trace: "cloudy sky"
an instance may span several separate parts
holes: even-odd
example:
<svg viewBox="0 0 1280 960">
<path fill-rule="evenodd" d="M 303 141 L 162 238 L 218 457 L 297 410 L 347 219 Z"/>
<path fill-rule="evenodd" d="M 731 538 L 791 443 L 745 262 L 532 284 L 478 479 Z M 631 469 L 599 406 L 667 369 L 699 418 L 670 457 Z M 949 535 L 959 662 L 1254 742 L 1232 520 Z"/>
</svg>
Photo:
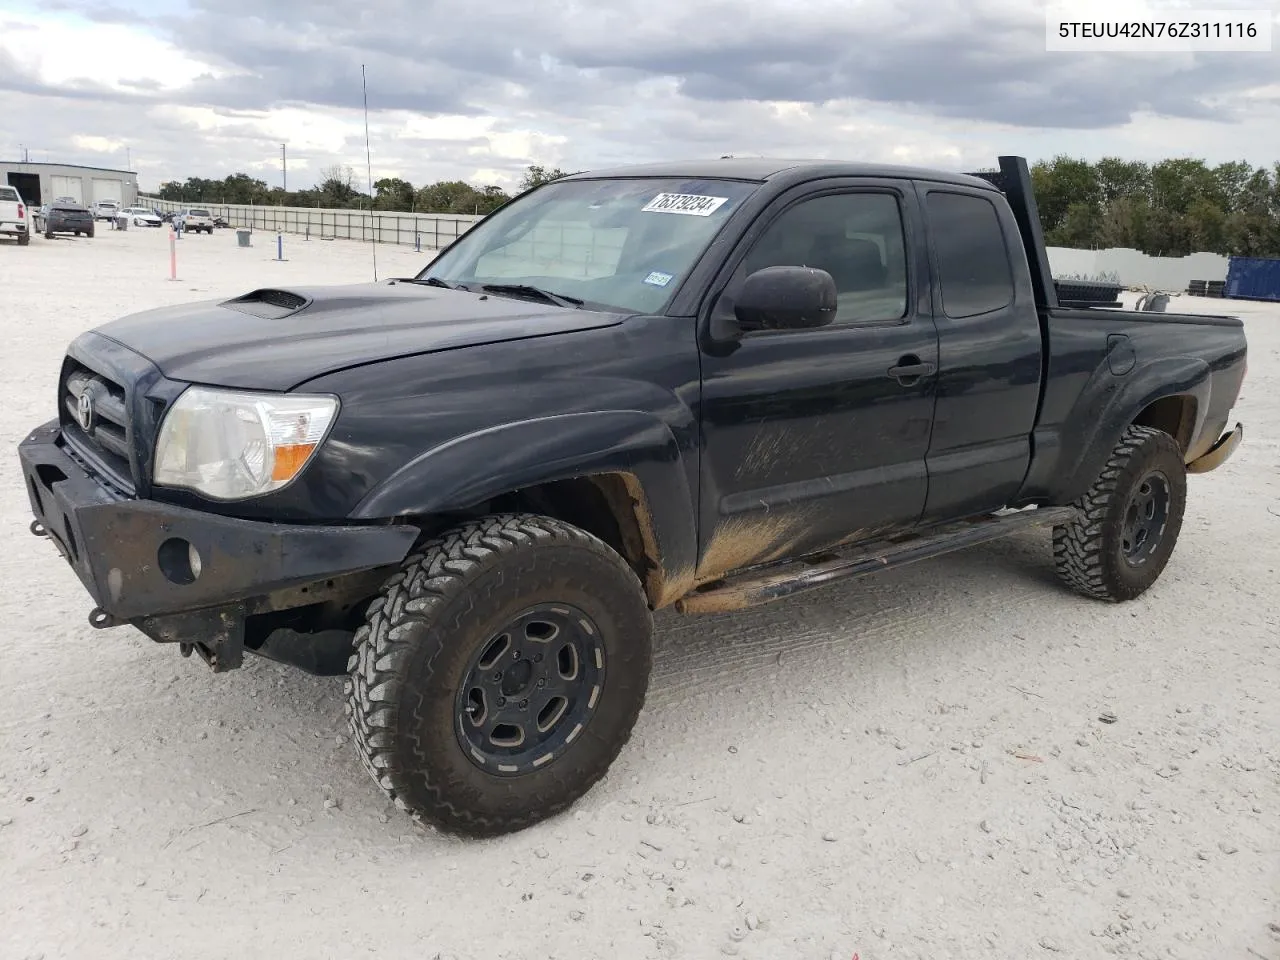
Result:
<svg viewBox="0 0 1280 960">
<path fill-rule="evenodd" d="M 1269 164 L 1280 160 L 1280 46 L 1273 53 L 1046 53 L 1043 0 L 367 0 L 342 4 L 309 0 L 0 0 L 0 158 L 58 161 L 134 168 L 145 190 L 166 179 L 250 171 L 273 185 L 280 183 L 280 143 L 288 143 L 290 187 L 309 186 L 329 163 L 347 163 L 365 177 L 360 64 L 367 64 L 374 179 L 395 174 L 418 184 L 448 177 L 511 186 L 532 162 L 579 170 L 626 162 L 732 154 L 867 159 L 971 169 L 1002 153 L 1147 159 L 1181 155 Z M 1260 0 L 1237 0 L 1217 6 L 1258 7 Z"/>
</svg>

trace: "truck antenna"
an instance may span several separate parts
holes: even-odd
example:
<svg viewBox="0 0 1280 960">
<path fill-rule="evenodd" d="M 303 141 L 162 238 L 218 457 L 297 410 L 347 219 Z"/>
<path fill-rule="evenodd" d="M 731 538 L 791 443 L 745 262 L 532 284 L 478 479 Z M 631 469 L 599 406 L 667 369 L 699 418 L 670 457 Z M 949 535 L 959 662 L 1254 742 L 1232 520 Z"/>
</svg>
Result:
<svg viewBox="0 0 1280 960">
<path fill-rule="evenodd" d="M 370 203 L 370 219 L 373 235 L 372 245 L 371 243 L 373 262 L 373 280 L 377 282 L 377 268 L 376 245 L 377 241 L 376 218 L 373 208 L 373 190 L 371 170 L 371 156 L 368 121 L 367 86 L 365 65 L 362 63 L 362 88 L 364 104 L 364 118 L 366 141 L 366 152 L 367 174 Z"/>
</svg>

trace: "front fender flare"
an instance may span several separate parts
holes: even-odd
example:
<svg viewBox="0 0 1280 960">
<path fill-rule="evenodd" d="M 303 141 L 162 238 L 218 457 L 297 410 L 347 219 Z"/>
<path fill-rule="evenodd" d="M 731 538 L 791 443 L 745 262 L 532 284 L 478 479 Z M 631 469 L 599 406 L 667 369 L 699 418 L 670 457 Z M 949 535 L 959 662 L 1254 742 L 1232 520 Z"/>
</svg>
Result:
<svg viewBox="0 0 1280 960">
<path fill-rule="evenodd" d="M 687 588 L 697 558 L 697 530 L 695 505 L 686 473 L 685 457 L 693 452 L 682 445 L 668 425 L 653 414 L 624 410 L 560 415 L 502 424 L 451 439 L 410 461 L 364 497 L 349 516 L 356 521 L 430 515 L 469 509 L 494 497 L 538 484 L 603 474 L 618 474 L 628 478 L 628 491 L 637 501 L 637 518 L 661 574 L 662 587 L 649 590 L 671 603 Z"/>
</svg>

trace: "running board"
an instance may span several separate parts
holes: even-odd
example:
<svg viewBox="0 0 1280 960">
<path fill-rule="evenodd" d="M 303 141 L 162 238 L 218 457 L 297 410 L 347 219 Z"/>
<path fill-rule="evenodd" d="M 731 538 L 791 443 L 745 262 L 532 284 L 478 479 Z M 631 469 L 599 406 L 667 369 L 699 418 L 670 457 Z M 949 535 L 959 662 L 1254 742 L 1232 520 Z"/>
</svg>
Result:
<svg viewBox="0 0 1280 960">
<path fill-rule="evenodd" d="M 769 573 L 763 570 L 756 575 L 719 580 L 676 601 L 674 607 L 679 613 L 694 614 L 725 612 L 760 605 L 818 588 L 839 580 L 867 575 L 998 539 L 1035 527 L 1067 523 L 1079 516 L 1075 507 L 1043 507 L 989 515 L 929 529 L 917 534 L 866 544 L 843 556 L 823 555 L 826 559 L 811 560 L 799 570 Z M 787 561 L 784 566 L 791 567 L 803 561 Z"/>
</svg>

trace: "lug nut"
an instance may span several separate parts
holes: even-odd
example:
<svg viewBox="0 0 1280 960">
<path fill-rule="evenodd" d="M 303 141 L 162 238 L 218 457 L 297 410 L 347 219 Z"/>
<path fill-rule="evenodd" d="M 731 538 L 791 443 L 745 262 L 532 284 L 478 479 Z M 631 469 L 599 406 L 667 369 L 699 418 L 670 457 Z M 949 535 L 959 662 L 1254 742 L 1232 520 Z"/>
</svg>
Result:
<svg viewBox="0 0 1280 960">
<path fill-rule="evenodd" d="M 540 653 L 537 654 L 535 654 L 534 662 L 541 662 L 544 656 Z"/>
<path fill-rule="evenodd" d="M 528 704 L 528 700 L 522 700 L 519 705 L 522 710 L 527 708 Z"/>
<path fill-rule="evenodd" d="M 506 703 L 505 698 L 500 697 L 497 701 L 498 708 L 505 707 Z"/>
<path fill-rule="evenodd" d="M 540 688 L 544 687 L 546 682 L 545 679 L 539 679 L 537 682 L 537 686 Z"/>
<path fill-rule="evenodd" d="M 492 678 L 494 682 L 500 682 L 502 678 L 501 672 L 495 672 Z"/>
</svg>

